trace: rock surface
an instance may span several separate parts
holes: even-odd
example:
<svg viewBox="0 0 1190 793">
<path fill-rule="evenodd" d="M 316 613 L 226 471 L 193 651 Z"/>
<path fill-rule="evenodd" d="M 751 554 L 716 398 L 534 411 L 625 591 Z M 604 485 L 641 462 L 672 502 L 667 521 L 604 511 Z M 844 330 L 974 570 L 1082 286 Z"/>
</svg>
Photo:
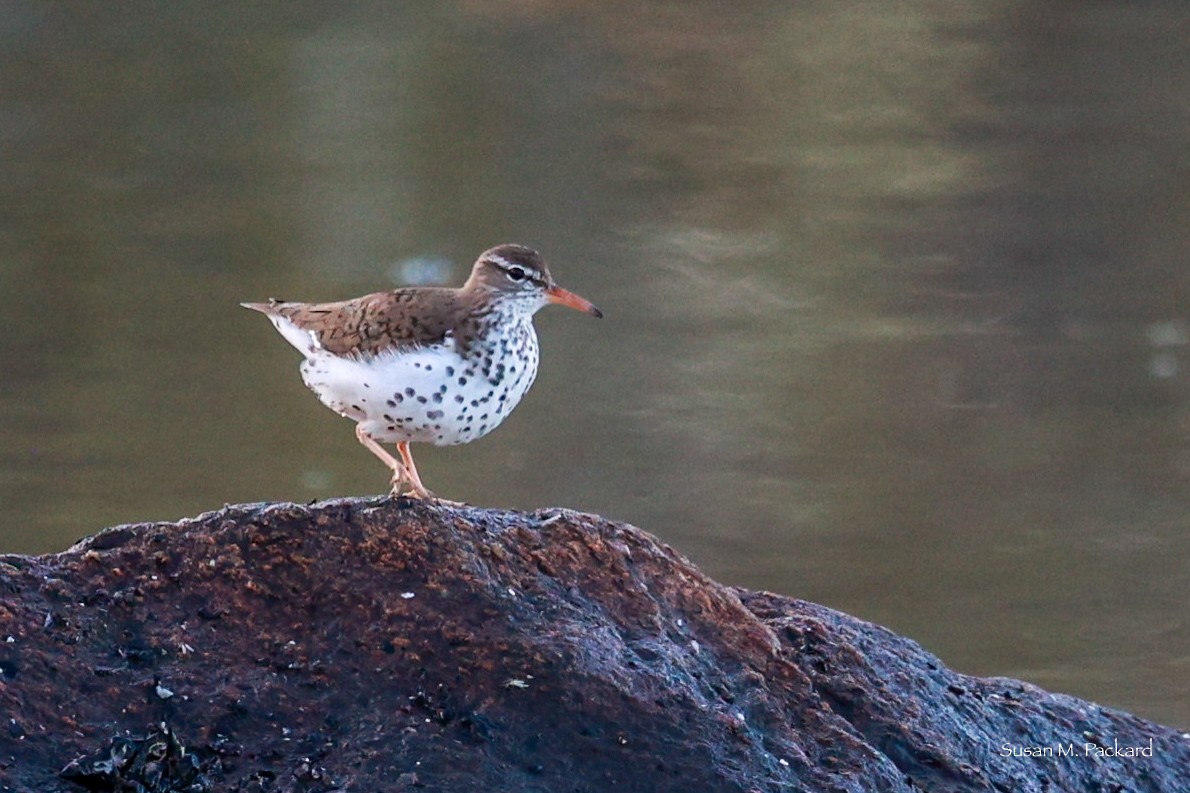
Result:
<svg viewBox="0 0 1190 793">
<path fill-rule="evenodd" d="M 916 644 L 871 624 L 810 603 L 718 585 L 644 531 L 591 516 L 556 510 L 525 514 L 385 499 L 294 505 L 238 505 L 175 524 L 144 524 L 112 528 L 56 556 L 0 558 L 0 790 L 293 791 L 1167 791 L 1190 790 L 1190 741 L 1175 730 L 1013 680 L 972 678 L 951 672 Z M 1004 747 L 1070 747 L 1073 756 L 1005 757 Z M 1152 756 L 1111 756 L 1097 747 L 1151 746 Z"/>
</svg>

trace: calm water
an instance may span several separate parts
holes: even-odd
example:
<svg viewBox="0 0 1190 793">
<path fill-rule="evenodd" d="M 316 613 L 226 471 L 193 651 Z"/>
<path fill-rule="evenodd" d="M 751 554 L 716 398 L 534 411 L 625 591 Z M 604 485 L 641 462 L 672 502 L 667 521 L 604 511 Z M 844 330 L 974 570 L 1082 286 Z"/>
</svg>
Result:
<svg viewBox="0 0 1190 793">
<path fill-rule="evenodd" d="M 735 4 L 581 3 L 296 4 L 268 13 L 248 4 L 121 4 L 126 11 L 9 4 L 0 9 L 0 400 L 0 551 L 48 552 L 111 523 L 183 517 L 230 502 L 378 493 L 387 473 L 299 383 L 296 355 L 262 319 L 236 306 L 248 298 L 338 299 L 423 278 L 460 282 L 478 251 L 505 240 L 538 246 L 562 283 L 605 309 L 602 323 L 558 308 L 539 314 L 544 364 L 535 390 L 497 433 L 469 447 L 420 450 L 423 478 L 445 496 L 501 507 L 570 506 L 633 522 L 661 536 L 722 581 L 814 599 L 909 634 L 962 672 L 1013 676 L 1190 728 L 1190 102 L 1190 8 L 1183 3 L 905 2 Z"/>
</svg>

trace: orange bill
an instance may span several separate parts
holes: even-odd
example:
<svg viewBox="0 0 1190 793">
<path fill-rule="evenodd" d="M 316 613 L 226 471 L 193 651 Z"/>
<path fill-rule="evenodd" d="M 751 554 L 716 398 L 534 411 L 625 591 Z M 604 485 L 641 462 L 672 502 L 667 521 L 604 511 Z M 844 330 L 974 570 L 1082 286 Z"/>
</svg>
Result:
<svg viewBox="0 0 1190 793">
<path fill-rule="evenodd" d="M 547 298 L 550 302 L 566 306 L 583 312 L 598 318 L 603 316 L 601 311 L 589 301 L 575 294 L 556 285 L 552 285 L 546 289 Z"/>
</svg>

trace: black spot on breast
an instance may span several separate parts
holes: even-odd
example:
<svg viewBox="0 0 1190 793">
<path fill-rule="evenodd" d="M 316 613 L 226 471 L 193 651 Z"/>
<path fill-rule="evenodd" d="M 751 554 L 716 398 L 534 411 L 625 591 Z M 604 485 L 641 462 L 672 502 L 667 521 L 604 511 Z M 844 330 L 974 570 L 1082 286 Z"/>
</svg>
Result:
<svg viewBox="0 0 1190 793">
<path fill-rule="evenodd" d="M 404 391 L 405 395 L 411 397 L 415 396 L 415 390 L 411 387 L 407 387 Z"/>
<path fill-rule="evenodd" d="M 436 419 L 440 418 L 444 415 L 443 411 L 439 410 L 433 410 L 426 413 L 427 418 L 432 419 Z"/>
<path fill-rule="evenodd" d="M 415 399 L 421 404 L 426 404 L 427 402 L 427 398 L 423 396 L 419 396 Z"/>
<path fill-rule="evenodd" d="M 383 416 L 384 420 L 391 422 L 394 421 L 393 417 L 386 413 Z"/>
<path fill-rule="evenodd" d="M 393 399 L 387 400 L 386 405 L 389 407 L 395 407 L 399 400 L 404 399 L 399 395 L 393 395 L 396 397 L 396 401 Z"/>
<path fill-rule="evenodd" d="M 467 378 L 465 377 L 459 377 L 457 382 L 459 386 L 465 386 L 467 383 Z"/>
<path fill-rule="evenodd" d="M 445 370 L 445 374 L 449 377 L 453 377 L 455 373 L 455 369 L 451 366 L 447 366 Z"/>
<path fill-rule="evenodd" d="M 432 395 L 432 400 L 436 403 L 442 403 L 442 392 L 437 392 Z"/>
<path fill-rule="evenodd" d="M 462 395 L 456 395 L 454 398 L 457 403 L 462 403 L 466 400 L 465 399 Z"/>
</svg>

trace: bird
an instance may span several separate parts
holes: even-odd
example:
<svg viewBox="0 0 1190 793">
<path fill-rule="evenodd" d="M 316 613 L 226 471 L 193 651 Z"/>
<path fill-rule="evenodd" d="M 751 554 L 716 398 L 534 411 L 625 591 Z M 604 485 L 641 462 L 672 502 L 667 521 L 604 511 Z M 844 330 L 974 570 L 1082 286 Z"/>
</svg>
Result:
<svg viewBox="0 0 1190 793">
<path fill-rule="evenodd" d="M 301 378 L 325 406 L 356 423 L 356 439 L 391 470 L 391 495 L 406 495 L 431 501 L 437 498 L 421 481 L 409 446 L 414 442 L 444 446 L 468 443 L 489 434 L 511 413 L 534 382 L 539 365 L 539 347 L 532 317 L 547 304 L 560 304 L 600 319 L 604 314 L 590 301 L 557 285 L 539 252 L 520 244 L 501 244 L 478 256 L 463 287 L 405 287 L 338 302 L 307 303 L 276 300 L 240 304 L 263 314 L 304 358 L 300 365 Z M 383 443 L 395 444 L 399 459 L 384 449 Z"/>
</svg>

